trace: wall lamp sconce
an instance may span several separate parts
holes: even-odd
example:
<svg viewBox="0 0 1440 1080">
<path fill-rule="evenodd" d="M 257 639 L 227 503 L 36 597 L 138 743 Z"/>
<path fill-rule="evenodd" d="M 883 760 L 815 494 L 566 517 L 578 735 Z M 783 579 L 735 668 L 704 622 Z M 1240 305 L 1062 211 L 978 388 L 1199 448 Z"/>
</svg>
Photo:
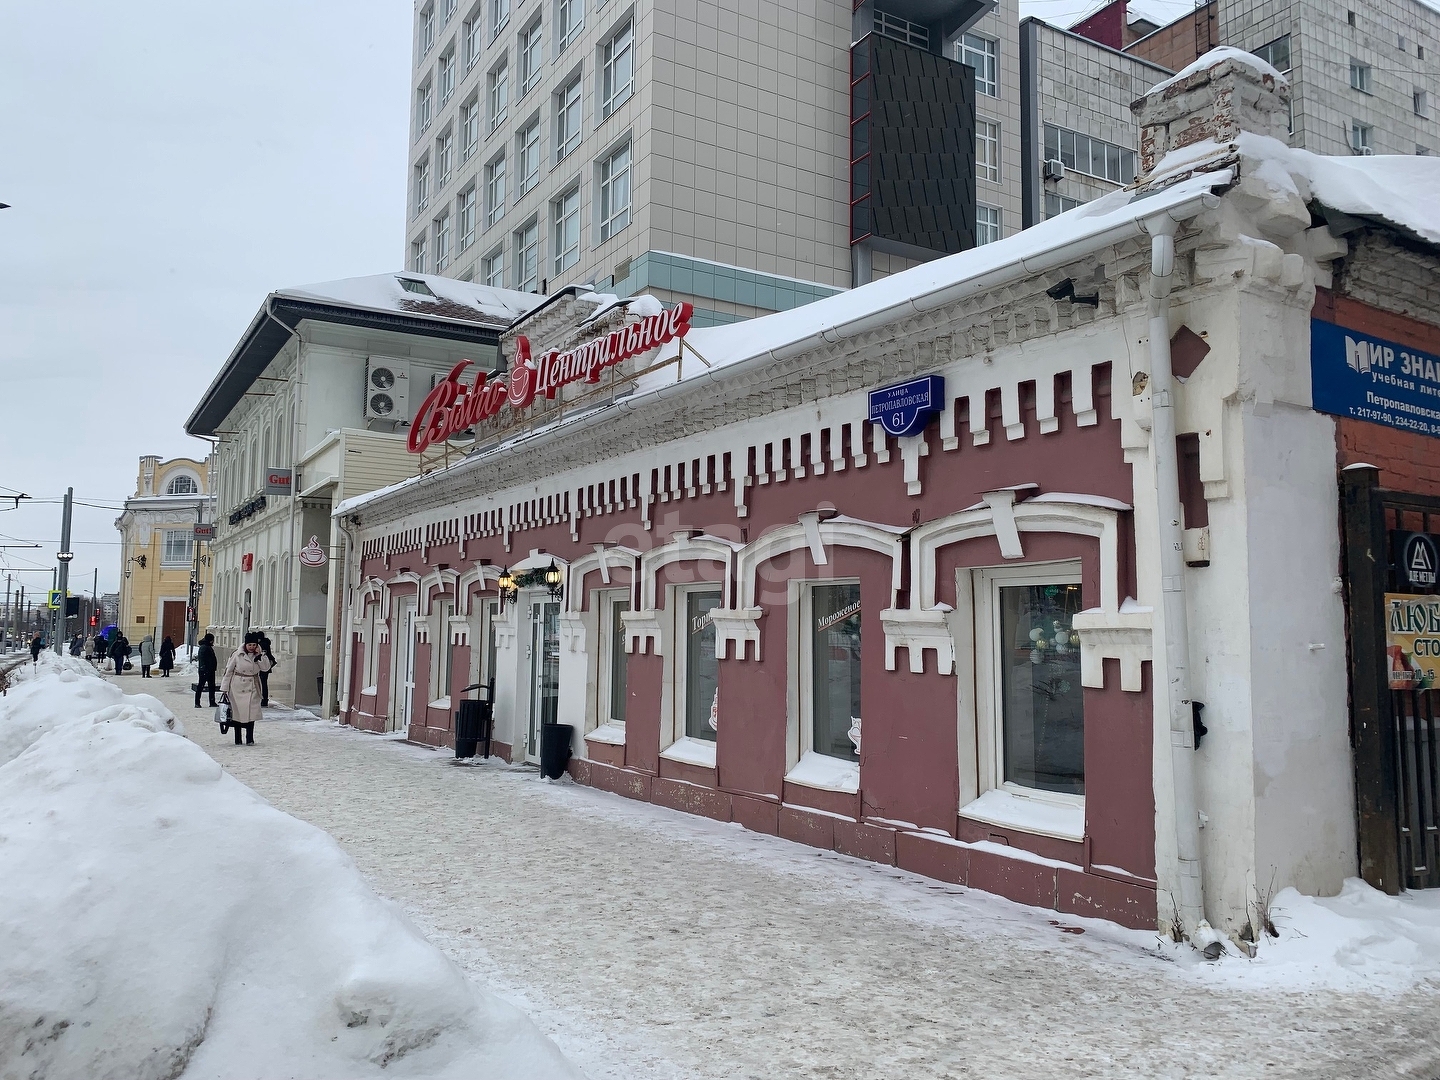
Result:
<svg viewBox="0 0 1440 1080">
<path fill-rule="evenodd" d="M 503 610 L 507 603 L 514 604 L 518 594 L 518 586 L 514 575 L 507 569 L 502 572 L 497 582 L 497 589 L 500 601 L 501 610 Z"/>
</svg>

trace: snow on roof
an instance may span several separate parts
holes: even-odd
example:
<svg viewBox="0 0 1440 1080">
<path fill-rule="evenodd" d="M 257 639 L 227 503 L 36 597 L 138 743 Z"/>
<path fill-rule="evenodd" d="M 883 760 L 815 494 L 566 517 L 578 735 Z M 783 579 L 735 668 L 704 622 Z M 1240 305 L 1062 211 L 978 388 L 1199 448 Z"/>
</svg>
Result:
<svg viewBox="0 0 1440 1080">
<path fill-rule="evenodd" d="M 370 310 L 469 321 L 481 321 L 506 325 L 544 302 L 545 296 L 482 285 L 439 276 L 410 273 L 392 273 L 345 279 L 277 290 L 275 296 Z"/>
<path fill-rule="evenodd" d="M 1141 20 L 1149 22 L 1158 27 L 1166 26 L 1177 19 L 1194 11 L 1196 6 L 1188 0 L 1130 0 L 1127 4 L 1127 23 L 1132 24 Z"/>
<path fill-rule="evenodd" d="M 1247 158 L 1275 161 L 1288 170 L 1302 199 L 1351 216 L 1380 220 L 1408 232 L 1429 243 L 1440 245 L 1440 167 L 1440 157 L 1393 155 L 1360 156 L 1326 156 L 1290 147 L 1274 138 L 1243 132 L 1238 139 L 1241 152 Z"/>
<path fill-rule="evenodd" d="M 1290 84 L 1288 78 L 1267 62 L 1254 54 L 1229 46 L 1222 46 L 1210 50 L 1170 78 L 1154 86 L 1147 92 L 1147 96 L 1156 94 L 1171 86 L 1180 82 L 1199 72 L 1216 67 L 1223 61 L 1229 60 L 1238 66 L 1247 67 L 1262 78 L 1268 76 L 1274 80 L 1277 86 Z"/>
</svg>

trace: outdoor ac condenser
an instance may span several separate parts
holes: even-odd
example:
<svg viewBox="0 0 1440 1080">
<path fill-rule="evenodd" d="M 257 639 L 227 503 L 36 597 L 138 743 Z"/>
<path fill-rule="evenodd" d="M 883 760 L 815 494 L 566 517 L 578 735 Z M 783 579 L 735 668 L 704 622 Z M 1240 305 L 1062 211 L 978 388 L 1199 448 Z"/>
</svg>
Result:
<svg viewBox="0 0 1440 1080">
<path fill-rule="evenodd" d="M 1063 180 L 1065 177 L 1065 167 L 1062 160 L 1058 159 L 1047 159 L 1044 164 L 1044 178 L 1047 180 Z"/>
<path fill-rule="evenodd" d="M 409 421 L 409 390 L 410 360 L 402 358 L 372 356 L 367 358 L 364 410 L 366 420 L 386 420 L 403 423 Z"/>
</svg>

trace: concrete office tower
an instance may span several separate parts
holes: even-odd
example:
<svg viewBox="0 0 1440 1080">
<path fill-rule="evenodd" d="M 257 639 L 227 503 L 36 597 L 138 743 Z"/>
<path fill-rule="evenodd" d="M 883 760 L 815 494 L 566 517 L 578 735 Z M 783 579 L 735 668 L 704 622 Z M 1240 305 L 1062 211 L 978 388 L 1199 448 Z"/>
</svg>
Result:
<svg viewBox="0 0 1440 1080">
<path fill-rule="evenodd" d="M 1429 154 L 1440 148 L 1440 127 L 1434 100 L 1438 90 L 1436 49 L 1440 47 L 1440 11 L 1415 0 L 1311 0 L 1276 3 L 1253 0 L 1214 0 L 1129 46 L 1125 51 L 1169 67 L 1182 67 L 1217 45 L 1229 45 L 1260 55 L 1291 79 L 1291 144 L 1322 154 Z"/>
<path fill-rule="evenodd" d="M 989 0 L 808 0 L 636 0 L 421 0 L 416 7 L 406 267 L 523 291 L 549 291 L 579 281 L 622 295 L 640 292 L 694 302 L 698 326 L 796 306 L 849 287 L 857 276 L 882 275 L 930 254 L 852 253 L 851 45 L 871 32 L 951 62 L 960 60 L 969 30 L 987 81 L 1005 87 L 981 113 L 995 123 L 994 135 L 1019 161 L 1018 60 L 1015 53 L 1016 0 L 1004 0 L 995 15 Z M 999 208 L 1001 232 L 1019 226 L 1018 188 L 1005 186 L 1007 169 L 1001 161 L 980 183 L 980 202 Z M 954 114 L 955 130 L 970 122 Z"/>
</svg>

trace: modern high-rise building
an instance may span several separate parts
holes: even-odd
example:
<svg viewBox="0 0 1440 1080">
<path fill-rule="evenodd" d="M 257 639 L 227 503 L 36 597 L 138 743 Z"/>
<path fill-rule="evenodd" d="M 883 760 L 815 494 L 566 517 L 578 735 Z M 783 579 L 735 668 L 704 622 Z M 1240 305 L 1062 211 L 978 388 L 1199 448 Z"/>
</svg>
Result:
<svg viewBox="0 0 1440 1080">
<path fill-rule="evenodd" d="M 1018 229 L 1019 87 L 1015 0 L 786 0 L 420 0 L 416 7 L 406 265 L 409 269 L 525 291 L 549 292 L 570 283 L 694 302 L 697 326 L 793 307 L 928 258 Z"/>
<path fill-rule="evenodd" d="M 1418 0 L 1263 0 L 1214 0 L 1124 47 L 1126 52 L 1178 70 L 1212 48 L 1225 44 L 1257 54 L 1290 78 L 1291 144 L 1322 154 L 1428 154 L 1440 149 L 1440 116 L 1436 110 L 1440 11 Z M 1112 35 L 1098 33 L 1095 39 L 1119 48 Z M 1117 0 L 1109 7 L 1125 10 L 1126 0 Z"/>
</svg>

